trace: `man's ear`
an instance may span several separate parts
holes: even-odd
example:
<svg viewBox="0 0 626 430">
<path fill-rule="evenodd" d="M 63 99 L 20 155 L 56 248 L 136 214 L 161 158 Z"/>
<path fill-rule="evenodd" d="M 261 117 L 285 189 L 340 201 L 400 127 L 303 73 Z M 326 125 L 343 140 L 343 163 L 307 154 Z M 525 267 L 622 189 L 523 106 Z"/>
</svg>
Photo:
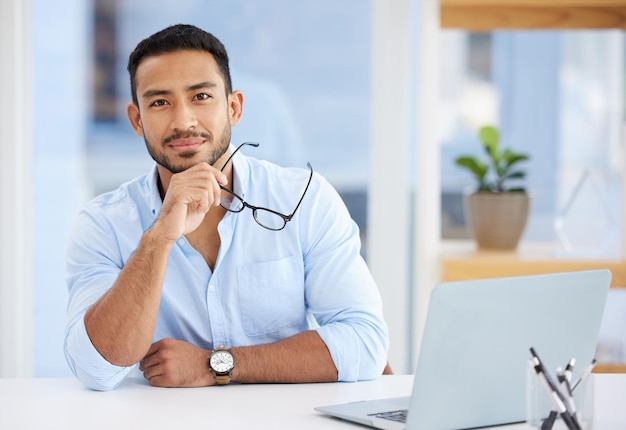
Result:
<svg viewBox="0 0 626 430">
<path fill-rule="evenodd" d="M 144 137 L 144 134 L 140 114 L 138 106 L 131 102 L 129 102 L 127 106 L 127 115 L 130 123 L 133 129 L 138 136 Z"/>
<path fill-rule="evenodd" d="M 240 121 L 243 111 L 244 96 L 242 92 L 238 90 L 234 90 L 228 97 L 230 122 L 231 126 L 237 125 Z"/>
</svg>

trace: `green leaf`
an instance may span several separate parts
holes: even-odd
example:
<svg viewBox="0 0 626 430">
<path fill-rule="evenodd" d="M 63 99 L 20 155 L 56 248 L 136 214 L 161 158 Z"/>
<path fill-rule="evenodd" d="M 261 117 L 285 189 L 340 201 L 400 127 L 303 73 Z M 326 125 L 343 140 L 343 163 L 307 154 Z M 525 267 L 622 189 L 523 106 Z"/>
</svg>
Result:
<svg viewBox="0 0 626 430">
<path fill-rule="evenodd" d="M 495 160 L 497 156 L 499 148 L 500 136 L 499 131 L 495 128 L 491 126 L 483 126 L 479 131 L 479 136 L 488 154 Z"/>
<path fill-rule="evenodd" d="M 517 172 L 510 173 L 504 176 L 503 175 L 503 180 L 506 179 L 523 179 L 526 175 L 526 173 L 522 171 L 515 171 Z"/>
<path fill-rule="evenodd" d="M 507 166 L 510 166 L 520 161 L 524 161 L 529 159 L 528 155 L 514 152 L 508 149 L 504 151 L 502 158 L 505 162 Z"/>
<path fill-rule="evenodd" d="M 484 163 L 474 157 L 462 156 L 457 158 L 455 162 L 458 166 L 463 167 L 469 170 L 473 173 L 481 183 L 486 175 L 488 170 L 488 166 Z"/>
</svg>

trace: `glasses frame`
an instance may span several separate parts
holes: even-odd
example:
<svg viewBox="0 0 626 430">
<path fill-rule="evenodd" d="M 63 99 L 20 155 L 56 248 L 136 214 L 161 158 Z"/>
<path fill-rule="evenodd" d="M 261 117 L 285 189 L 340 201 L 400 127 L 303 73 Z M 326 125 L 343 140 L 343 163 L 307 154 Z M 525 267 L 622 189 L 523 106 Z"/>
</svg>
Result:
<svg viewBox="0 0 626 430">
<path fill-rule="evenodd" d="M 301 204 L 307 192 L 313 177 L 313 169 L 310 163 L 307 161 L 307 166 L 310 170 L 310 175 L 306 187 L 295 208 L 291 214 L 287 215 L 271 209 L 260 206 L 255 206 L 248 203 L 240 196 L 230 189 L 220 185 L 220 188 L 224 191 L 230 194 L 242 202 L 242 205 L 240 209 L 236 210 L 231 209 L 221 204 L 220 205 L 229 212 L 238 213 L 242 212 L 246 207 L 252 210 L 253 217 L 257 224 L 266 229 L 273 231 L 278 231 L 283 230 L 289 221 L 291 221 Z M 265 211 L 281 217 L 283 221 L 282 227 L 277 228 L 269 227 L 260 222 L 257 216 L 257 211 Z M 236 148 L 226 161 L 220 171 L 223 172 L 226 167 L 232 159 L 235 154 L 243 147 L 247 145 L 255 147 L 259 147 L 259 143 L 255 142 L 244 142 Z"/>
</svg>

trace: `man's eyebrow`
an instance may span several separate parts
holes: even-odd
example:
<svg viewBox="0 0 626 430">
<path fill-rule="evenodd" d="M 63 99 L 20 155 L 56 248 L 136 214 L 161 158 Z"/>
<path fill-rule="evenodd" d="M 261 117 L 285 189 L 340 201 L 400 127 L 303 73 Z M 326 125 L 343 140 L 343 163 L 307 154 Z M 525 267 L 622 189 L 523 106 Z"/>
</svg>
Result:
<svg viewBox="0 0 626 430">
<path fill-rule="evenodd" d="M 146 90 L 141 96 L 145 99 L 150 98 L 155 96 L 166 95 L 171 94 L 171 91 L 165 90 Z"/>
<path fill-rule="evenodd" d="M 207 81 L 208 82 L 203 82 L 192 85 L 188 87 L 188 90 L 191 91 L 207 88 L 213 88 L 218 87 L 216 83 L 209 82 Z"/>
<path fill-rule="evenodd" d="M 202 82 L 192 85 L 187 88 L 187 91 L 195 91 L 201 89 L 211 89 L 217 87 L 217 83 L 207 82 Z M 172 94 L 172 91 L 168 90 L 146 90 L 142 95 L 143 98 L 146 99 L 157 96 L 166 95 Z"/>
</svg>

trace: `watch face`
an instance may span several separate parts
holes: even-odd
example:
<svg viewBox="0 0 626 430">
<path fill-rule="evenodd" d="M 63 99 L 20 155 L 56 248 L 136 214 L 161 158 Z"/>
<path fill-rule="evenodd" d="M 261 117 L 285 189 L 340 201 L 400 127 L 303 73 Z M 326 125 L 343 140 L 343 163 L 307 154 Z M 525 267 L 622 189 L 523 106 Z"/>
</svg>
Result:
<svg viewBox="0 0 626 430">
<path fill-rule="evenodd" d="M 219 373 L 225 373 L 230 372 L 234 366 L 234 361 L 232 356 L 229 352 L 225 351 L 217 351 L 210 357 L 210 364 L 212 369 Z"/>
</svg>

